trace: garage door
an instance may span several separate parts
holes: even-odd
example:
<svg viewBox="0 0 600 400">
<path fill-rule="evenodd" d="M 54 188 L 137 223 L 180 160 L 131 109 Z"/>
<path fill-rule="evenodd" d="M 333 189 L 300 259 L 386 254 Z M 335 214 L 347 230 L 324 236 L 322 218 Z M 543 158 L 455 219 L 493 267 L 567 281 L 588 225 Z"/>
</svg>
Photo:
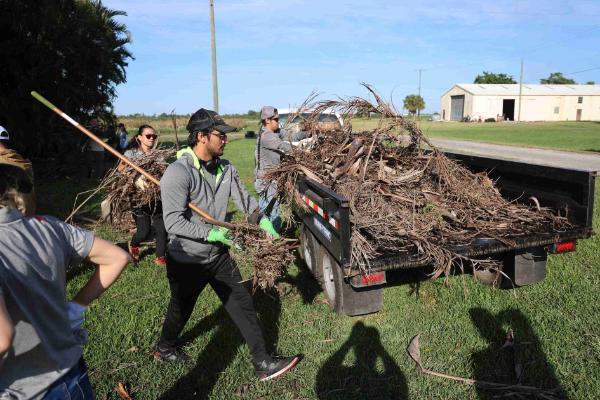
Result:
<svg viewBox="0 0 600 400">
<path fill-rule="evenodd" d="M 456 96 L 451 96 L 451 112 L 450 119 L 453 121 L 461 121 L 463 117 L 464 109 L 464 95 L 458 95 Z"/>
</svg>

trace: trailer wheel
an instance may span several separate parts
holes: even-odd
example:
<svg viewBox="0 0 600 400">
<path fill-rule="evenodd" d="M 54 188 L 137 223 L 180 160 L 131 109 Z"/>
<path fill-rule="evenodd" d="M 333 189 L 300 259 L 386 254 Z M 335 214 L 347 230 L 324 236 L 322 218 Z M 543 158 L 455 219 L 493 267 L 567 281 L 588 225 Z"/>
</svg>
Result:
<svg viewBox="0 0 600 400">
<path fill-rule="evenodd" d="M 301 257 L 305 262 L 308 268 L 316 279 L 320 280 L 319 276 L 321 272 L 321 269 L 319 265 L 320 260 L 319 257 L 319 245 L 317 240 L 307 227 L 303 227 L 300 238 L 301 245 L 300 249 Z"/>
<path fill-rule="evenodd" d="M 501 285 L 503 276 L 500 270 L 495 270 L 488 268 L 480 269 L 473 271 L 475 279 L 480 283 L 498 288 Z"/>
<path fill-rule="evenodd" d="M 339 314 L 343 314 L 343 302 L 341 285 L 343 281 L 343 274 L 339 265 L 330 255 L 328 251 L 322 246 L 320 246 L 321 272 L 321 277 L 320 282 L 328 303 L 331 310 Z"/>
<path fill-rule="evenodd" d="M 379 287 L 367 288 L 358 290 L 352 287 L 344 278 L 343 270 L 337 262 L 323 246 L 319 246 L 320 261 L 321 272 L 319 280 L 325 295 L 328 301 L 330 309 L 338 314 L 344 314 L 352 316 L 367 314 L 379 311 L 383 305 L 383 287 Z"/>
</svg>

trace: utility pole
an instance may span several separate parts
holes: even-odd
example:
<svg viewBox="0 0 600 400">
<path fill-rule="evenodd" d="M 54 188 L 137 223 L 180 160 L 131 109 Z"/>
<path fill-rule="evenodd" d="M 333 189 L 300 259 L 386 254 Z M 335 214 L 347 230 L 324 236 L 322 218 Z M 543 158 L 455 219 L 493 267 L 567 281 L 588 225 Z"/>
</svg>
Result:
<svg viewBox="0 0 600 400">
<path fill-rule="evenodd" d="M 209 0 L 210 22 L 211 45 L 212 59 L 212 75 L 213 91 L 213 95 L 214 111 L 218 113 L 219 112 L 218 101 L 218 88 L 217 75 L 216 52 L 215 25 L 214 20 L 214 4 L 213 0 Z"/>
<path fill-rule="evenodd" d="M 421 74 L 423 70 L 424 69 L 418 69 L 419 74 L 418 87 L 418 95 L 420 99 L 421 97 Z M 420 108 L 417 108 L 417 115 L 419 122 L 420 120 Z"/>
<path fill-rule="evenodd" d="M 519 88 L 519 101 L 518 114 L 517 121 L 521 122 L 521 118 L 522 98 L 522 91 L 523 71 L 523 59 L 521 59 L 520 75 Z"/>
</svg>

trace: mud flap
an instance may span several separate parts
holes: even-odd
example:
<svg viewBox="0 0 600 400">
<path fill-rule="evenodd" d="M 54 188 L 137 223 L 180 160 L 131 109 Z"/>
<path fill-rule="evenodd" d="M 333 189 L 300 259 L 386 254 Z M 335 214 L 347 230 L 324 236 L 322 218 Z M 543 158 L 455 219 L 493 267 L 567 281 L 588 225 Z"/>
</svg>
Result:
<svg viewBox="0 0 600 400">
<path fill-rule="evenodd" d="M 344 280 L 342 283 L 343 301 L 343 313 L 350 316 L 354 316 L 378 312 L 383 306 L 383 288 L 382 286 L 358 289 L 354 288 Z"/>
<path fill-rule="evenodd" d="M 545 279 L 546 271 L 547 253 L 545 249 L 541 247 L 537 247 L 526 251 L 518 252 L 505 261 L 505 271 L 512 280 L 516 286 L 523 286 L 537 283 Z"/>
</svg>

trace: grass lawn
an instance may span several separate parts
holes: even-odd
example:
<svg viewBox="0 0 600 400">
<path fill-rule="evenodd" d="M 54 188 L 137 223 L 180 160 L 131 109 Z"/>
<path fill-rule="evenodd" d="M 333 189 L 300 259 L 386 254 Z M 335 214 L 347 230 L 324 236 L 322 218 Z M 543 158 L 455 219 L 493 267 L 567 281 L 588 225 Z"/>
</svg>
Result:
<svg viewBox="0 0 600 400">
<path fill-rule="evenodd" d="M 420 127 L 427 136 L 449 139 L 462 140 L 532 147 L 547 148 L 578 151 L 587 151 L 600 152 L 600 122 L 533 122 L 517 123 L 513 122 L 499 123 L 476 123 L 438 122 L 420 121 Z M 149 123 L 159 130 L 162 139 L 174 140 L 172 125 L 170 119 L 155 117 L 145 118 L 126 118 L 122 119 L 132 135 L 137 131 L 136 127 L 143 123 Z M 241 128 L 241 132 L 233 135 L 243 136 L 242 132 L 249 130 L 257 131 L 259 121 L 255 119 L 241 118 L 235 118 L 227 121 Z M 357 118 L 352 121 L 354 130 L 371 129 L 376 127 L 378 122 L 377 118 Z M 179 118 L 177 123 L 180 142 L 185 142 L 187 135 L 185 128 L 187 122 L 186 118 Z"/>
<path fill-rule="evenodd" d="M 520 146 L 582 151 L 589 151 L 600 152 L 600 122 L 554 122 L 516 123 L 512 122 L 500 123 L 470 123 L 448 122 L 432 122 L 424 121 L 419 123 L 423 132 L 429 137 L 513 145 Z M 359 119 L 353 122 L 353 129 L 371 129 L 377 126 L 377 120 Z"/>
<path fill-rule="evenodd" d="M 488 397 L 474 387 L 417 373 L 405 350 L 413 335 L 421 333 L 421 355 L 426 368 L 455 375 L 499 382 L 510 380 L 512 369 L 510 352 L 499 349 L 509 328 L 514 330 L 518 355 L 524 368 L 523 384 L 545 387 L 561 387 L 570 399 L 600 398 L 600 306 L 597 297 L 600 280 L 597 267 L 600 263 L 600 238 L 596 236 L 579 244 L 577 253 L 549 257 L 547 278 L 542 283 L 512 291 L 498 290 L 476 283 L 471 276 L 454 276 L 446 287 L 441 280 L 429 281 L 417 272 L 392 275 L 385 291 L 383 311 L 359 318 L 333 315 L 329 310 L 322 292 L 300 261 L 290 267 L 284 280 L 285 294 L 280 297 L 256 292 L 254 297 L 269 348 L 284 354 L 303 353 L 305 357 L 295 371 L 274 382 L 259 383 L 254 378 L 249 351 L 212 290 L 208 287 L 200 297 L 193 315 L 183 334 L 188 341 L 186 350 L 193 360 L 186 364 L 174 365 L 154 361 L 151 354 L 158 337 L 169 297 L 165 270 L 154 265 L 152 251 L 137 265 L 130 265 L 115 285 L 88 310 L 85 326 L 90 332 L 90 341 L 85 347 L 85 355 L 98 399 L 118 399 L 114 389 L 118 382 L 126 384 L 136 399 L 388 399 L 475 399 Z M 41 213 L 52 213 L 64 217 L 73 201 L 72 181 L 37 186 Z M 251 189 L 254 140 L 232 140 L 225 154 L 238 168 L 246 185 Z M 84 264 L 69 273 L 68 292 L 72 296 L 92 273 L 91 266 Z M 112 240 L 127 240 L 127 235 L 103 228 L 99 234 Z M 594 226 L 599 229 L 600 215 L 596 206 Z M 245 278 L 251 273 L 247 268 L 242 268 Z M 85 181 L 81 185 L 93 186 L 93 182 Z M 600 204 L 600 191 L 596 196 L 596 204 Z"/>
</svg>

